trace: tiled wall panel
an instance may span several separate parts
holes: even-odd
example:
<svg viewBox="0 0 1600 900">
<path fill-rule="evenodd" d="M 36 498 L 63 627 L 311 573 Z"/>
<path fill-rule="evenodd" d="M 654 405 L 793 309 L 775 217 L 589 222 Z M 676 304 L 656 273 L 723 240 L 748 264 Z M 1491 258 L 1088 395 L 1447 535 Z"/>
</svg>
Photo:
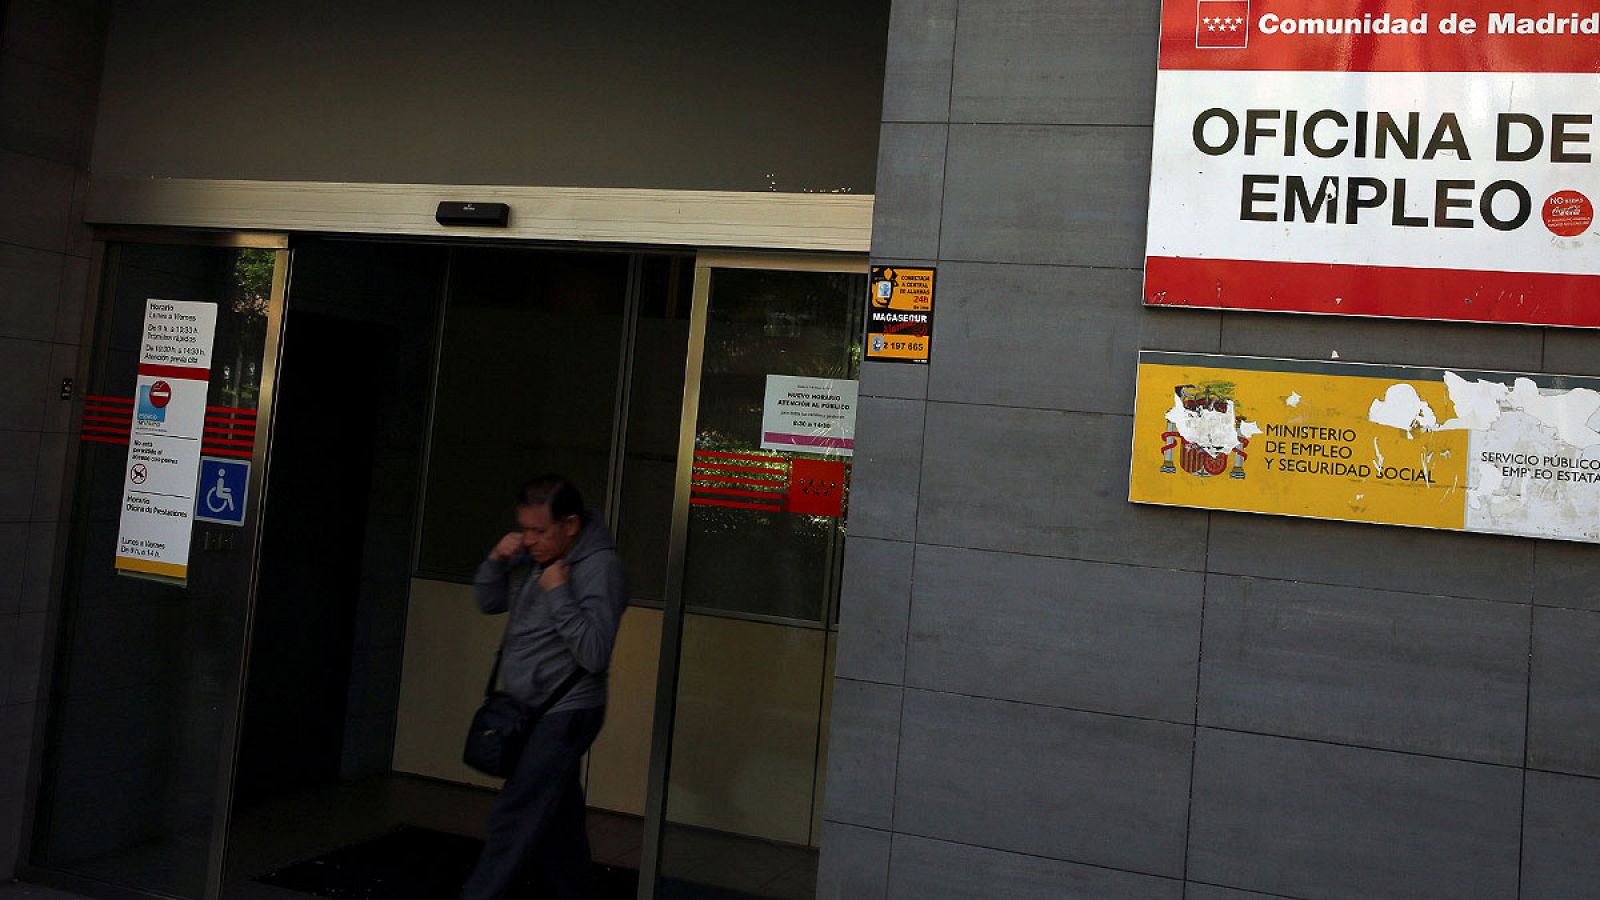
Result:
<svg viewBox="0 0 1600 900">
<path fill-rule="evenodd" d="M 1197 741 L 1189 855 L 1189 875 L 1202 881 L 1309 898 L 1510 898 L 1516 896 L 1522 775 L 1517 769 L 1280 738 L 1201 729 Z"/>
<path fill-rule="evenodd" d="M 1125 499 L 1138 349 L 1600 375 L 1600 331 L 1146 308 L 1140 302 L 1160 1 L 896 0 L 892 12 L 873 262 L 937 264 L 939 281 L 930 365 L 866 365 L 862 393 L 917 405 L 863 407 L 855 488 L 866 536 L 898 543 L 856 558 L 846 571 L 840 640 L 904 662 L 904 700 L 895 730 L 888 896 L 1183 896 L 1213 900 L 1277 897 L 1514 897 L 1583 895 L 1591 887 L 1600 823 L 1590 812 L 1600 780 L 1599 656 L 1600 546 L 1134 505 Z"/>
<path fill-rule="evenodd" d="M 1528 746 L 1528 765 L 1532 767 L 1600 778 L 1600 612 L 1540 608 L 1534 610 Z"/>
<path fill-rule="evenodd" d="M 16 0 L 0 5 L 0 156 L 0 297 L 0 379 L 8 386 L 0 395 L 0 458 L 6 462 L 0 485 L 0 669 L 0 847 L 0 881 L 14 872 L 20 859 L 26 787 L 43 668 L 49 603 L 53 600 L 66 463 L 74 447 L 75 403 L 59 398 L 61 379 L 77 376 L 88 283 L 90 249 L 81 215 L 80 194 L 98 88 L 106 3 L 89 0 Z"/>
<path fill-rule="evenodd" d="M 1203 725 L 1520 766 L 1524 745 L 1529 607 L 1505 603 L 1215 575 L 1208 577 L 1199 713 Z"/>
<path fill-rule="evenodd" d="M 1188 797 L 1191 728 L 1181 725 L 1051 708 L 1045 706 L 907 689 L 900 742 L 893 827 L 910 834 L 1146 874 L 1173 877 L 1182 875 L 1184 850 L 1184 812 Z"/>
<path fill-rule="evenodd" d="M 1127 453 L 1132 431 L 1132 417 L 1071 413 L 1063 411 L 929 402 L 916 539 L 925 543 L 1148 566 L 1198 570 L 1204 563 L 1207 514 L 1136 507 L 1126 502 Z"/>
<path fill-rule="evenodd" d="M 1182 900 L 1183 882 L 1075 863 L 901 834 L 894 836 L 888 897 L 912 900 L 934 897 L 967 900 L 987 900 L 1001 896 L 1010 900 L 1056 900 L 1060 898 L 1144 898 L 1148 900 Z"/>
<path fill-rule="evenodd" d="M 995 697 L 1046 705 L 1182 722 L 1192 721 L 1203 580 L 1198 573 L 1031 556 L 926 546 L 918 548 L 906 671 L 907 686 L 967 695 Z"/>
<path fill-rule="evenodd" d="M 993 123 L 1075 123 L 1105 125 L 1147 125 L 1153 116 L 1155 85 L 1155 44 L 1150 38 L 1159 24 L 1160 0 L 1079 0 L 1073 3 L 1044 3 L 1037 0 L 996 0 L 963 4 L 956 39 L 951 120 Z"/>
</svg>

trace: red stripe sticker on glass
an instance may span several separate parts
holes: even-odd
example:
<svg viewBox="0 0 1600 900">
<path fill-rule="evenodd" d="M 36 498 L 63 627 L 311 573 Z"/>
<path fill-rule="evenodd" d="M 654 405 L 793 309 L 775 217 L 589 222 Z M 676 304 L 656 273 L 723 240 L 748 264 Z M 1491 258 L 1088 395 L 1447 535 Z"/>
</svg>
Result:
<svg viewBox="0 0 1600 900">
<path fill-rule="evenodd" d="M 789 460 L 781 456 L 707 451 L 696 451 L 691 474 L 691 505 L 780 512 L 784 505 L 784 490 L 788 481 Z"/>
</svg>

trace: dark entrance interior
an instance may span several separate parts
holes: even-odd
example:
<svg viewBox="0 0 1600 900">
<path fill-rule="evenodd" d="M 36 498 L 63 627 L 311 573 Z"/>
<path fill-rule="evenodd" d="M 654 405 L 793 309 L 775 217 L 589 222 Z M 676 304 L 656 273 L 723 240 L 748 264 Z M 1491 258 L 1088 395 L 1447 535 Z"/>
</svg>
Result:
<svg viewBox="0 0 1600 900">
<path fill-rule="evenodd" d="M 74 540 L 95 546 L 68 591 L 70 652 L 63 654 L 35 859 L 53 871 L 173 897 L 408 897 L 370 882 L 418 884 L 407 865 L 453 871 L 469 861 L 494 797 L 493 784 L 460 765 L 460 739 L 504 622 L 477 615 L 469 582 L 485 549 L 507 528 L 514 487 L 540 469 L 573 475 L 617 535 L 634 600 L 615 657 L 608 725 L 586 763 L 591 846 L 607 896 L 632 896 L 646 849 L 642 816 L 665 803 L 657 896 L 802 896 L 814 894 L 833 601 L 828 597 L 840 523 L 804 513 L 730 522 L 699 508 L 686 556 L 690 650 L 676 701 L 670 787 L 647 779 L 659 655 L 663 650 L 673 498 L 677 495 L 691 300 L 710 303 L 696 444 L 716 459 L 754 460 L 769 485 L 789 458 L 758 449 L 763 392 L 772 377 L 850 377 L 860 277 L 808 269 L 740 272 L 735 260 L 699 268 L 687 253 L 303 238 L 258 237 L 235 244 L 113 245 L 107 251 L 108 316 L 93 391 L 108 420 L 86 451 L 79 502 L 98 513 Z M 129 426 L 113 414 L 127 391 L 146 297 L 171 297 L 215 304 L 220 313 L 208 410 L 227 422 L 206 429 L 209 452 L 254 460 L 246 529 L 213 522 L 196 528 L 188 585 L 116 577 L 103 562 L 114 538 Z M 809 571 L 809 604 L 772 605 L 777 593 L 713 575 L 746 555 Z M 369 881 L 354 892 L 289 874 L 338 866 Z M 232 423 L 241 416 L 271 424 L 249 438 Z M 102 818 L 51 814 L 85 807 L 104 811 Z M 730 492 L 695 474 L 712 500 Z M 281 332 L 273 310 L 288 277 Z"/>
<path fill-rule="evenodd" d="M 434 337 L 448 260 L 447 248 L 374 242 L 318 240 L 294 246 L 280 355 L 256 590 L 228 845 L 225 896 L 297 896 L 255 882 L 264 871 L 387 827 L 384 799 L 392 792 L 390 766 L 403 651 L 407 593 L 423 460 Z"/>
<path fill-rule="evenodd" d="M 283 349 L 272 466 L 287 476 L 272 480 L 266 499 L 259 576 L 235 792 L 236 808 L 248 809 L 263 798 L 337 781 L 341 776 L 354 638 L 363 571 L 363 547 L 374 453 L 375 410 L 351 389 L 382 364 L 381 347 L 397 340 L 392 330 L 322 312 L 295 310 Z"/>
<path fill-rule="evenodd" d="M 616 419 L 626 353 L 651 363 L 637 378 L 661 388 L 635 386 L 634 433 L 670 444 L 676 428 L 646 428 L 658 418 L 676 424 L 686 342 L 691 266 L 685 256 L 310 238 L 293 244 L 273 428 L 223 892 L 228 898 L 361 897 L 377 900 L 454 894 L 439 887 L 473 858 L 495 792 L 422 769 L 400 749 L 417 746 L 415 723 L 426 707 L 404 693 L 408 629 L 424 628 L 430 644 L 459 642 L 462 624 L 480 618 L 467 598 L 437 633 L 414 611 L 416 579 L 463 588 L 508 514 L 508 497 L 533 466 L 574 476 L 623 534 L 635 597 L 658 598 L 665 557 L 665 527 L 650 527 L 670 506 L 673 455 L 644 454 L 613 474 L 622 434 Z M 592 809 L 589 836 L 604 896 L 634 896 L 642 828 L 637 814 Z M 472 686 L 456 688 L 449 674 L 427 667 L 430 678 L 469 700 L 482 681 L 474 655 Z M 453 735 L 465 723 L 441 715 L 426 728 Z M 663 485 L 645 476 L 658 469 L 669 474 Z"/>
</svg>

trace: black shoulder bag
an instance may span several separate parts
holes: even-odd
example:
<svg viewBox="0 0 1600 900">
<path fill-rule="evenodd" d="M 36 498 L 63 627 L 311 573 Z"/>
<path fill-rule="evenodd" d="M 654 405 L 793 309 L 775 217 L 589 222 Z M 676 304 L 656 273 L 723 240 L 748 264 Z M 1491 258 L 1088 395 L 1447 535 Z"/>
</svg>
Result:
<svg viewBox="0 0 1600 900">
<path fill-rule="evenodd" d="M 472 768 L 489 776 L 501 778 L 509 777 L 514 770 L 532 728 L 586 673 L 581 667 L 576 669 L 537 707 L 531 707 L 505 692 L 495 689 L 504 646 L 502 642 L 485 689 L 485 700 L 474 715 L 464 748 L 463 761 Z"/>
</svg>

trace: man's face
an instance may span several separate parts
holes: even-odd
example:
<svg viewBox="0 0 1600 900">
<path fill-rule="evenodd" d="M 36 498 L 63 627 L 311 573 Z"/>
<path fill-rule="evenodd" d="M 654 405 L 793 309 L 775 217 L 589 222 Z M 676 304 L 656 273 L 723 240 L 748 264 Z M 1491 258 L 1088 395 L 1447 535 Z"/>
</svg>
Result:
<svg viewBox="0 0 1600 900">
<path fill-rule="evenodd" d="M 579 517 L 575 516 L 552 520 L 548 506 L 523 506 L 516 509 L 516 522 L 522 534 L 523 548 L 534 561 L 541 565 L 546 565 L 565 556 L 572 547 L 580 527 Z"/>
</svg>

